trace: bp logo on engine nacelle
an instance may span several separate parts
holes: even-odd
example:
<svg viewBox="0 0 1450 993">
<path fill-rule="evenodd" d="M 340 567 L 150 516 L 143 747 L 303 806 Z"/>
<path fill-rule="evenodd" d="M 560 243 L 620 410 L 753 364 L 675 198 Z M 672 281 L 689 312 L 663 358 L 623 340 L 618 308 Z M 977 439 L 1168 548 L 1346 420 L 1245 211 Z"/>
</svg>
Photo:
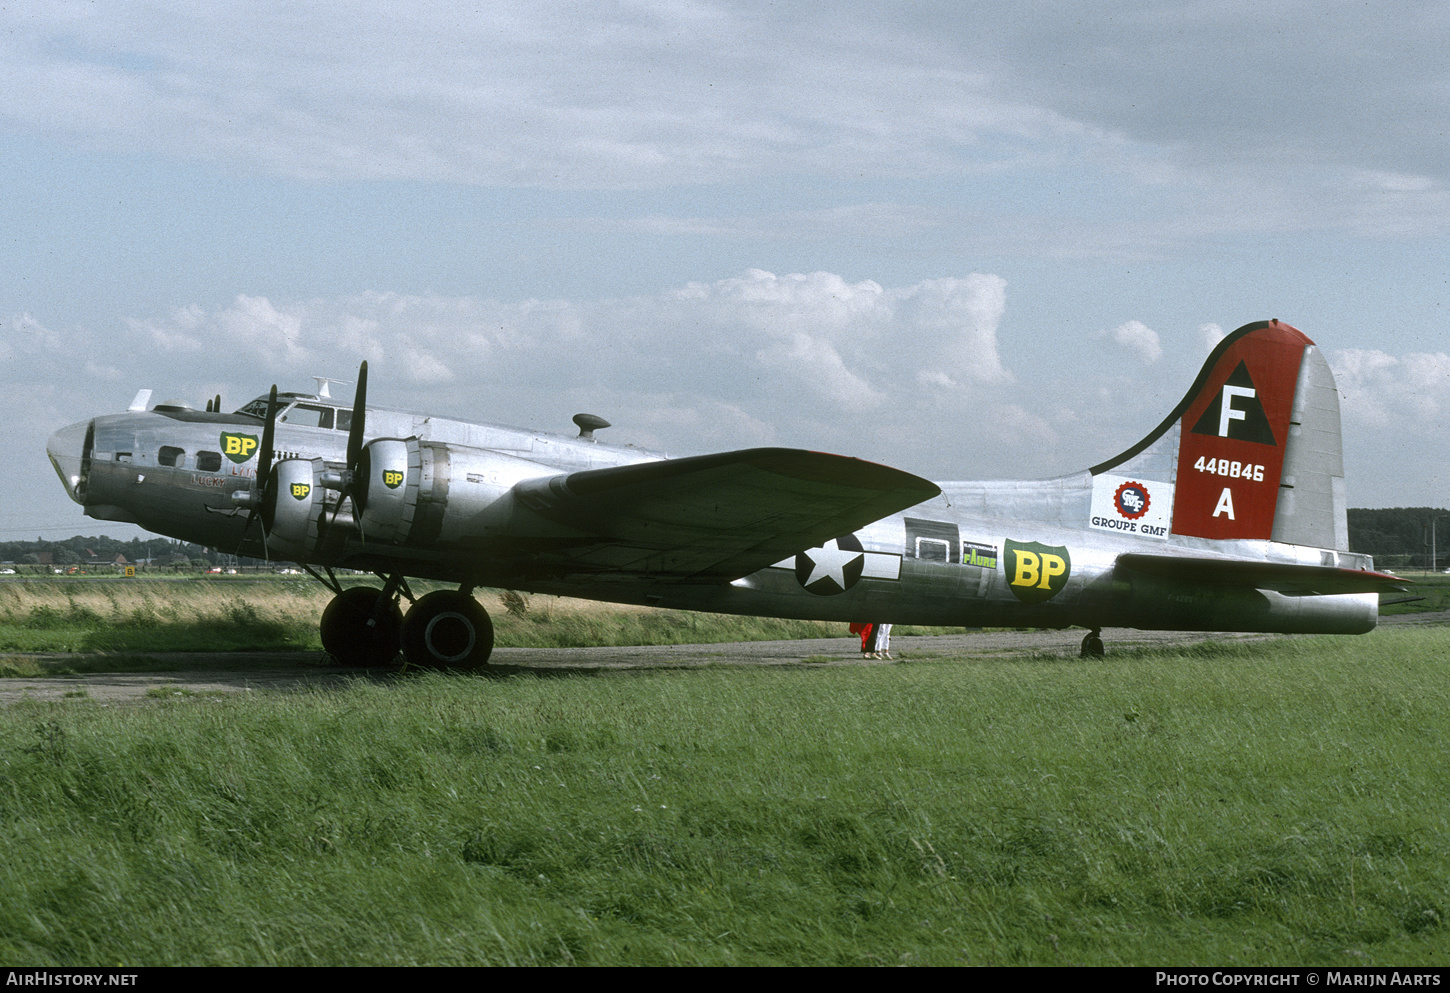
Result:
<svg viewBox="0 0 1450 993">
<path fill-rule="evenodd" d="M 220 442 L 223 452 L 229 459 L 238 464 L 244 463 L 251 459 L 260 444 L 257 436 L 226 432 L 220 434 Z"/>
<path fill-rule="evenodd" d="M 404 472 L 397 470 L 384 470 L 382 474 L 382 479 L 384 483 L 388 488 L 395 489 L 403 483 L 405 476 Z"/>
<path fill-rule="evenodd" d="M 1004 549 L 1006 573 L 1009 589 L 1021 601 L 1031 604 L 1040 603 L 1052 598 L 1064 589 L 1070 577 L 1071 567 L 1070 555 L 1066 546 L 1050 546 L 1037 542 L 1020 543 L 1007 538 Z"/>
<path fill-rule="evenodd" d="M 294 499 L 301 501 L 307 499 L 311 489 L 311 485 L 306 483 L 293 483 L 290 488 L 291 494 Z"/>
</svg>

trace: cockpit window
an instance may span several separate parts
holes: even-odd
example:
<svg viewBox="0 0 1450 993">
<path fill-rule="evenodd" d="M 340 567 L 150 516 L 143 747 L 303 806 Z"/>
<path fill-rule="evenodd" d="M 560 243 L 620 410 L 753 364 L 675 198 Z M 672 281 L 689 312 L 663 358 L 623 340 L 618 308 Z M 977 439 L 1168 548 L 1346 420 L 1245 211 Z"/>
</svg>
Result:
<svg viewBox="0 0 1450 993">
<path fill-rule="evenodd" d="M 337 409 L 332 407 L 298 401 L 290 398 L 279 398 L 277 409 L 278 421 L 298 426 L 316 427 L 346 431 L 350 428 L 352 410 L 348 409 Z M 258 397 L 236 412 L 265 420 L 267 413 L 268 397 Z"/>
<path fill-rule="evenodd" d="M 171 446 L 161 446 L 158 452 L 157 461 L 160 466 L 178 467 L 184 464 L 185 453 L 183 449 Z"/>
<path fill-rule="evenodd" d="M 299 403 L 289 409 L 278 418 L 279 422 L 283 422 L 298 426 L 319 427 L 329 429 L 333 428 L 334 412 L 333 408 Z"/>
</svg>

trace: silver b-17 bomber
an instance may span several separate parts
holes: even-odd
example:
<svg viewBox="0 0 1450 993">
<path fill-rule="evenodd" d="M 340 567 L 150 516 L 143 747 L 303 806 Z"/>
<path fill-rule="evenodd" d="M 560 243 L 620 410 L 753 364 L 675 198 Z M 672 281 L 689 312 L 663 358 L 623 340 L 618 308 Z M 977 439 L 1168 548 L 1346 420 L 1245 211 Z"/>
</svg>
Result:
<svg viewBox="0 0 1450 993">
<path fill-rule="evenodd" d="M 569 437 L 367 407 L 365 362 L 350 407 L 318 395 L 276 392 L 225 414 L 218 398 L 202 412 L 177 402 L 146 408 L 146 390 L 125 413 L 95 417 L 56 431 L 47 450 L 67 492 L 93 519 L 129 522 L 189 542 L 302 564 L 336 593 L 320 620 L 323 645 L 342 665 L 384 665 L 400 652 L 411 665 L 468 668 L 486 664 L 493 648 L 493 624 L 471 592 L 483 586 L 635 604 L 766 616 L 953 626 L 1085 627 L 1084 651 L 1101 652 L 1100 628 L 1362 633 L 1375 627 L 1379 592 L 1402 588 L 1400 578 L 1374 572 L 1371 558 L 1348 551 L 1338 396 L 1330 369 L 1314 342 L 1285 323 L 1248 324 L 1221 341 L 1176 409 L 1142 442 L 1088 470 L 1045 481 L 932 482 L 898 470 L 842 456 L 776 447 L 679 458 L 598 442 L 602 418 L 577 414 L 578 436 Z M 338 568 L 375 572 L 383 586 L 342 588 Z M 414 598 L 408 577 L 458 585 Z"/>
</svg>

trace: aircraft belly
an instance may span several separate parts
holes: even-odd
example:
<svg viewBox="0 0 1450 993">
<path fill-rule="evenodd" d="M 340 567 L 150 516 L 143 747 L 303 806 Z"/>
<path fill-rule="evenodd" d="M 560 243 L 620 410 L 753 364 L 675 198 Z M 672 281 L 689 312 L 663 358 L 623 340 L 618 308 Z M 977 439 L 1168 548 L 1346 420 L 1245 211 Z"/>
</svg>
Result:
<svg viewBox="0 0 1450 993">
<path fill-rule="evenodd" d="M 766 570 L 749 578 L 750 586 L 736 584 L 702 587 L 677 587 L 662 591 L 660 601 L 662 606 L 730 613 L 786 617 L 847 623 L 864 620 L 885 621 L 893 623 L 944 626 L 980 626 L 991 623 L 984 611 L 989 605 L 979 600 L 936 598 L 911 600 L 902 595 L 899 583 L 864 579 L 849 591 L 829 597 L 817 596 L 802 591 L 789 574 L 773 575 L 778 570 Z"/>
</svg>

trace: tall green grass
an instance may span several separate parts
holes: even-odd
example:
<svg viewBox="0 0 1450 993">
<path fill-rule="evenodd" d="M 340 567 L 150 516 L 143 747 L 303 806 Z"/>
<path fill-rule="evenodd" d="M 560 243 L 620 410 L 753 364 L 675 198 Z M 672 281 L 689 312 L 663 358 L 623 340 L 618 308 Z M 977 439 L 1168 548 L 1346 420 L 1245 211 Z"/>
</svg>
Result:
<svg viewBox="0 0 1450 993">
<path fill-rule="evenodd" d="M 247 587 L 199 582 L 58 583 L 11 583 L 0 585 L 0 651 L 34 652 L 199 651 L 272 650 L 320 647 L 316 624 L 326 598 L 319 598 L 308 584 L 296 582 Z"/>
<path fill-rule="evenodd" d="M 0 651 L 35 652 L 159 652 L 321 649 L 317 623 L 332 594 L 318 584 L 307 582 L 267 582 L 248 585 L 199 582 L 101 584 L 26 583 L 0 585 Z M 552 647 L 681 643 L 839 636 L 844 626 L 815 622 L 752 618 L 594 604 L 552 597 L 528 597 L 522 610 L 510 612 L 496 593 L 479 594 L 494 619 L 499 646 Z"/>
<path fill-rule="evenodd" d="M 173 652 L 257 650 L 321 650 L 318 623 L 332 593 L 311 581 L 197 582 L 0 583 L 0 652 Z M 595 645 L 657 645 L 758 640 L 785 640 L 845 636 L 846 624 L 748 617 L 603 604 L 548 596 L 523 597 L 480 590 L 478 597 L 495 621 L 497 645 L 515 647 L 579 647 Z M 898 634 L 924 633 L 930 629 L 898 628 Z M 421 583 L 414 592 L 420 595 L 434 586 Z"/>
<path fill-rule="evenodd" d="M 352 681 L 343 689 L 109 707 L 83 700 L 0 710 L 0 962 L 7 964 L 1441 964 L 1450 952 L 1450 819 L 1445 796 L 1450 727 L 1443 629 L 1123 652 L 1095 661 L 1048 657 L 861 667 L 631 671 L 545 678 L 426 675 Z"/>
</svg>

